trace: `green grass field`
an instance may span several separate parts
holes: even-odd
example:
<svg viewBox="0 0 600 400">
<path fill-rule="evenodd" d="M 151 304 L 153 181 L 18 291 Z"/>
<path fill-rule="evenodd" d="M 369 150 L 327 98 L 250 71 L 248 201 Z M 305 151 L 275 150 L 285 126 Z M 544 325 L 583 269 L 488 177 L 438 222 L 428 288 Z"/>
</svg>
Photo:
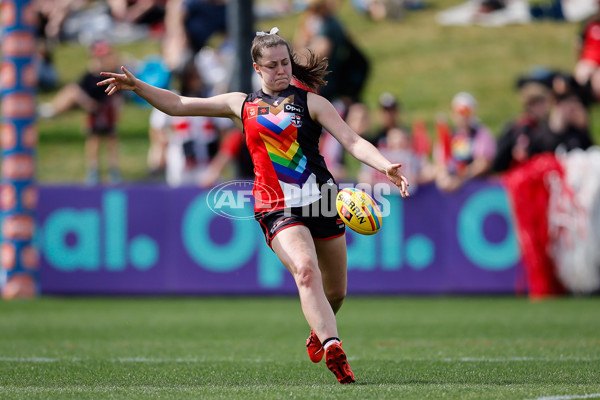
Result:
<svg viewBox="0 0 600 400">
<path fill-rule="evenodd" d="M 297 298 L 42 298 L 31 302 L 0 302 L 0 399 L 113 399 L 282 399 L 286 398 L 339 399 L 520 399 L 559 400 L 600 398 L 600 315 L 597 298 L 567 298 L 537 302 L 521 298 L 404 298 L 350 297 L 339 315 L 339 329 L 357 380 L 353 385 L 340 386 L 324 364 L 312 364 L 305 353 L 304 342 L 309 330 L 302 316 Z"/>
</svg>

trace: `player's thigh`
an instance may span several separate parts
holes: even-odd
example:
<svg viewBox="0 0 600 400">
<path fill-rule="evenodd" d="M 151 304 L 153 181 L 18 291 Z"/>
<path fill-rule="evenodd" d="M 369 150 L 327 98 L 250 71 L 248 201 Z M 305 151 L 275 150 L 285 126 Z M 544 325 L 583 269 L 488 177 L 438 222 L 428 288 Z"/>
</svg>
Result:
<svg viewBox="0 0 600 400">
<path fill-rule="evenodd" d="M 312 237 L 308 228 L 303 225 L 295 225 L 279 231 L 270 243 L 273 250 L 285 267 L 294 274 L 298 273 L 298 269 L 304 266 L 317 266 L 317 256 Z"/>
<path fill-rule="evenodd" d="M 342 236 L 327 240 L 315 240 L 314 242 L 318 258 L 319 267 L 321 271 L 323 283 L 326 290 L 345 291 L 347 286 L 347 257 L 346 238 L 343 234 Z"/>
</svg>

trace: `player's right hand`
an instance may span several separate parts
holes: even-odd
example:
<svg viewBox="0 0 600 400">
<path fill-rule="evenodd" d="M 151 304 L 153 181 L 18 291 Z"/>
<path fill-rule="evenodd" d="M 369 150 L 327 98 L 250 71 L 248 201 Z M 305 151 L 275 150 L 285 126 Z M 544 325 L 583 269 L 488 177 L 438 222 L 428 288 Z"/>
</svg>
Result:
<svg viewBox="0 0 600 400">
<path fill-rule="evenodd" d="M 401 196 L 405 198 L 411 197 L 408 191 L 409 184 L 407 179 L 400 172 L 401 164 L 391 164 L 386 168 L 385 173 L 389 180 L 399 188 Z"/>
<path fill-rule="evenodd" d="M 135 90 L 137 86 L 136 84 L 137 80 L 134 75 L 123 66 L 120 67 L 124 74 L 120 74 L 109 72 L 100 72 L 100 76 L 105 76 L 110 78 L 97 83 L 98 86 L 107 85 L 107 87 L 105 91 L 109 96 L 113 94 L 118 90 Z"/>
</svg>

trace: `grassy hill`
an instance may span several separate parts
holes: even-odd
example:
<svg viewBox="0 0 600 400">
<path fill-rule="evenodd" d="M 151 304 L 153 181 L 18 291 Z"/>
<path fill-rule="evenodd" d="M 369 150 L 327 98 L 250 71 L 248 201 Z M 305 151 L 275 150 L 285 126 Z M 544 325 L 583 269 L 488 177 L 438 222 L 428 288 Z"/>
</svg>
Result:
<svg viewBox="0 0 600 400">
<path fill-rule="evenodd" d="M 403 20 L 374 22 L 357 13 L 348 1 L 344 1 L 339 15 L 353 37 L 371 59 L 372 71 L 365 93 L 365 101 L 373 114 L 373 124 L 377 124 L 377 98 L 382 91 L 390 91 L 398 95 L 404 106 L 404 119 L 409 123 L 416 118 L 424 119 L 431 129 L 435 115 L 441 112 L 448 112 L 453 95 L 460 91 L 468 91 L 478 99 L 481 119 L 497 134 L 505 122 L 519 112 L 520 106 L 514 85 L 517 76 L 536 66 L 544 66 L 571 72 L 575 61 L 574 43 L 580 24 L 553 22 L 533 23 L 529 25 L 493 28 L 477 27 L 441 27 L 435 21 L 435 13 L 458 2 L 449 0 L 431 0 L 425 10 L 407 12 Z M 81 181 L 84 175 L 82 112 L 74 111 L 53 120 L 40 122 L 39 177 L 41 182 Z M 145 162 L 148 143 L 147 130 L 149 109 L 128 103 L 125 110 L 121 128 L 122 160 L 124 180 L 140 180 L 146 177 Z M 75 81 L 85 68 L 86 51 L 81 46 L 63 45 L 56 51 L 56 60 L 62 82 Z M 267 29 L 273 26 L 279 26 L 283 36 L 291 40 L 299 16 L 294 15 L 286 18 L 257 22 L 257 29 Z M 139 58 L 159 51 L 159 42 L 149 41 L 118 47 L 125 55 Z M 595 141 L 600 142 L 599 126 L 594 122 Z M 46 94 L 41 97 L 46 100 L 51 94 Z"/>
</svg>

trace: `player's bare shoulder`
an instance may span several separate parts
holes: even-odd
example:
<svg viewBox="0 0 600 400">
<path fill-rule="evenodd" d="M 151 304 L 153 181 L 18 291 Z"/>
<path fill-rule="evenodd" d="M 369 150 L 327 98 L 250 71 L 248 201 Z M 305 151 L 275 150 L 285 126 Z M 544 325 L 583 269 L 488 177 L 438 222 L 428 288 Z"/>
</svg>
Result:
<svg viewBox="0 0 600 400">
<path fill-rule="evenodd" d="M 310 115 L 313 120 L 317 121 L 319 120 L 319 116 L 331 106 L 332 107 L 330 102 L 326 99 L 320 95 L 312 92 L 307 92 L 307 103 Z"/>
<path fill-rule="evenodd" d="M 338 113 L 333 105 L 325 98 L 320 95 L 315 93 L 309 92 L 307 95 L 307 103 L 310 115 L 313 120 L 319 123 L 324 127 L 330 126 L 333 122 L 340 118 Z"/>
<path fill-rule="evenodd" d="M 240 124 L 242 119 L 241 117 L 242 109 L 244 102 L 247 97 L 247 94 L 240 92 L 232 92 L 226 94 L 227 98 L 227 103 L 232 114 L 231 118 L 237 125 L 238 121 Z"/>
</svg>

